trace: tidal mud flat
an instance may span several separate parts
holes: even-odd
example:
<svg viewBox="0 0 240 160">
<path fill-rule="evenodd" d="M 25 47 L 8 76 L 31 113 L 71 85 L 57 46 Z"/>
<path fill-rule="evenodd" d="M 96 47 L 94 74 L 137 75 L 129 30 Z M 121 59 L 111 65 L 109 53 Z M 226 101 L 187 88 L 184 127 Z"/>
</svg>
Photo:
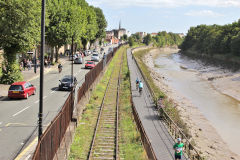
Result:
<svg viewBox="0 0 240 160">
<path fill-rule="evenodd" d="M 168 55 L 179 52 L 177 49 L 169 48 L 164 48 L 162 49 L 153 49 L 145 56 L 144 60 L 147 66 L 150 68 L 152 76 L 156 85 L 172 100 L 175 106 L 179 109 L 182 119 L 186 122 L 189 127 L 190 132 L 196 144 L 196 147 L 203 153 L 206 158 L 211 160 L 224 159 L 228 160 L 231 159 L 240 159 L 240 156 L 236 154 L 237 152 L 232 150 L 229 145 L 224 138 L 218 133 L 219 131 L 212 122 L 208 120 L 213 118 L 209 115 L 204 114 L 204 110 L 199 109 L 192 99 L 183 94 L 177 90 L 175 86 L 171 84 L 171 77 L 168 77 L 168 75 L 158 71 L 164 68 L 164 64 L 155 63 L 155 62 L 159 55 L 163 54 Z M 239 73 L 230 73 L 224 70 L 220 71 L 217 69 L 205 67 L 200 68 L 196 72 L 196 68 L 192 68 L 188 66 L 184 63 L 177 66 L 182 70 L 187 70 L 187 74 L 186 77 L 183 77 L 180 72 L 172 72 L 172 74 L 180 73 L 179 77 L 187 78 L 191 78 L 193 71 L 195 76 L 196 74 L 198 78 L 204 80 L 203 84 L 208 87 L 206 83 L 213 86 L 217 91 L 215 92 L 221 92 L 221 93 L 237 99 L 240 87 L 238 87 L 239 83 L 238 79 Z M 184 60 L 189 61 L 188 58 Z"/>
</svg>

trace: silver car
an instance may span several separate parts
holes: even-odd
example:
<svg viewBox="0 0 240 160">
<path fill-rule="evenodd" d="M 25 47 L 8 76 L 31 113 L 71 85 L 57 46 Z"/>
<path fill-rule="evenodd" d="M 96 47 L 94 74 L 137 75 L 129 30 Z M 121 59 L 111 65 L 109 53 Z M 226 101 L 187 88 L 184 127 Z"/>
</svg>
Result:
<svg viewBox="0 0 240 160">
<path fill-rule="evenodd" d="M 99 62 L 100 59 L 99 54 L 95 53 L 94 52 L 91 58 L 92 61 L 95 61 Z"/>
<path fill-rule="evenodd" d="M 82 57 L 78 57 L 74 59 L 74 63 L 77 64 L 83 64 L 83 58 Z"/>
</svg>

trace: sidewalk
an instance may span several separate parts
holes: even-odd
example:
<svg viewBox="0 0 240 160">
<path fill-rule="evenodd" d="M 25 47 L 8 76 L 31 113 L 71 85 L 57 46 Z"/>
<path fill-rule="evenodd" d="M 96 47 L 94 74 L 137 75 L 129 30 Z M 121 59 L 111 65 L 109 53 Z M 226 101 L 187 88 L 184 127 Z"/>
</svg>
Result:
<svg viewBox="0 0 240 160">
<path fill-rule="evenodd" d="M 174 151 L 173 146 L 175 143 L 173 138 L 169 134 L 167 129 L 160 119 L 159 120 L 159 115 L 157 109 L 156 111 L 155 105 L 148 88 L 141 74 L 136 65 L 134 59 L 133 61 L 131 51 L 132 50 L 128 49 L 127 54 L 128 62 L 130 73 L 130 79 L 132 88 L 132 95 L 134 106 L 135 106 L 142 123 L 142 124 L 149 139 L 155 154 L 158 160 L 173 160 L 174 158 Z M 136 86 L 135 81 L 137 77 L 143 82 L 144 86 L 143 89 L 141 97 L 136 89 Z M 186 158 L 182 157 L 183 160 L 186 160 Z"/>
<path fill-rule="evenodd" d="M 22 71 L 22 73 L 24 81 L 31 81 L 39 77 L 40 75 L 40 67 L 37 68 L 37 72 L 35 73 L 34 74 L 34 69 L 32 66 L 31 70 L 28 70 L 26 67 L 25 71 Z M 8 88 L 9 90 L 10 85 L 0 84 L 0 100 L 1 100 L 7 97 L 8 93 Z M 57 65 L 53 65 L 55 66 L 51 66 L 50 68 L 46 67 L 44 69 L 44 74 L 46 74 L 51 71 L 57 69 Z M 68 60 L 68 57 L 67 56 L 59 59 L 61 61 L 62 65 Z"/>
</svg>

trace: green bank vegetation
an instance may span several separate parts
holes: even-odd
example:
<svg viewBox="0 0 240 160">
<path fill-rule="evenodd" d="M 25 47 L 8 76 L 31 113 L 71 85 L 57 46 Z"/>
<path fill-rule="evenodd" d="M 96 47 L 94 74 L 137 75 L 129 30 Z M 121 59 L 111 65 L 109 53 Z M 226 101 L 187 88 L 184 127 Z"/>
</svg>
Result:
<svg viewBox="0 0 240 160">
<path fill-rule="evenodd" d="M 235 69 L 239 69 L 240 67 L 240 20 L 231 24 L 223 25 L 199 25 L 195 27 L 191 27 L 188 32 L 183 42 L 180 46 L 180 48 L 183 54 L 190 56 L 194 58 L 199 58 L 203 59 L 207 62 L 218 64 Z"/>
<path fill-rule="evenodd" d="M 132 116 L 132 113 L 130 99 L 131 93 L 130 95 L 129 73 L 127 65 L 126 54 L 126 47 L 122 47 L 116 54 L 112 61 L 109 65 L 106 72 L 103 77 L 101 81 L 97 84 L 96 88 L 93 92 L 89 102 L 86 107 L 79 122 L 79 125 L 76 130 L 74 140 L 70 150 L 69 160 L 82 159 L 87 159 L 88 154 L 93 136 L 99 110 L 106 87 L 112 71 L 117 62 L 121 61 L 121 55 L 125 53 L 122 71 L 122 78 L 120 92 L 120 126 L 119 124 L 120 137 L 119 141 L 120 156 L 130 160 L 139 159 L 146 159 L 145 156 L 144 150 L 141 144 L 140 134 L 138 132 Z"/>
<path fill-rule="evenodd" d="M 148 45 L 153 44 L 153 46 L 160 47 L 168 46 L 179 45 L 182 43 L 183 39 L 177 34 L 171 32 L 167 33 L 166 31 L 161 31 L 163 32 L 160 32 L 156 35 L 155 36 L 151 36 L 150 34 L 145 35 L 147 36 L 141 37 L 139 33 L 134 34 L 129 37 L 128 40 L 129 45 L 133 48 L 135 48 L 134 44 L 139 44 L 144 43 L 142 44 Z"/>
<path fill-rule="evenodd" d="M 156 84 L 155 84 L 153 79 L 151 75 L 151 71 L 143 61 L 144 56 L 152 49 L 143 49 L 145 50 L 141 50 L 134 53 L 134 55 L 145 77 L 151 88 L 154 93 L 155 97 L 156 100 L 162 99 L 163 105 L 164 105 L 164 109 L 166 112 L 171 118 L 182 130 L 187 137 L 190 138 L 191 136 L 188 129 L 187 125 L 182 120 L 178 110 L 174 105 L 174 103 L 169 99 L 168 98 L 166 94 L 162 92 Z"/>
</svg>

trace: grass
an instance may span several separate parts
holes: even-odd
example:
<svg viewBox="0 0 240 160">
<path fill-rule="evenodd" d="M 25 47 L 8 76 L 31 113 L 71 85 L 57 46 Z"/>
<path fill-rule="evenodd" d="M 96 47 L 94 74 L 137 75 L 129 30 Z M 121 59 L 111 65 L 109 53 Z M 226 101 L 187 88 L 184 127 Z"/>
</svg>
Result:
<svg viewBox="0 0 240 160">
<path fill-rule="evenodd" d="M 143 46 L 145 46 L 145 44 L 143 43 L 136 43 L 136 41 L 132 47 L 131 45 L 131 48 L 135 48 Z"/>
<path fill-rule="evenodd" d="M 74 140 L 71 146 L 69 157 L 68 159 L 71 160 L 87 159 L 88 154 L 93 136 L 98 114 L 99 112 L 99 107 L 103 98 L 106 87 L 112 71 L 114 68 L 115 63 L 120 60 L 120 56 L 119 58 L 120 53 L 125 49 L 123 47 L 118 50 L 115 56 L 110 63 L 107 70 L 99 84 L 97 85 L 95 90 L 94 90 L 89 102 L 86 107 L 82 115 L 82 117 L 79 123 L 80 124 L 77 128 L 75 134 Z"/>
<path fill-rule="evenodd" d="M 120 157 L 127 160 L 137 160 L 135 159 L 142 160 L 147 159 L 147 156 L 143 147 L 141 141 L 140 133 L 138 132 L 137 127 L 134 121 L 134 119 L 132 113 L 131 99 L 130 82 L 129 75 L 130 77 L 129 70 L 127 64 L 127 58 L 126 54 L 124 54 L 124 58 L 121 76 L 120 98 L 119 108 L 120 114 L 120 141 L 119 145 L 120 151 Z"/>
<path fill-rule="evenodd" d="M 139 65 L 152 90 L 154 92 L 155 98 L 156 100 L 162 99 L 163 105 L 165 106 L 164 109 L 166 112 L 171 118 L 182 130 L 185 135 L 189 138 L 191 137 L 187 124 L 182 120 L 178 109 L 174 106 L 174 103 L 170 100 L 168 98 L 166 94 L 160 90 L 160 88 L 155 84 L 151 75 L 151 71 L 143 61 L 144 56 L 152 49 L 143 49 L 145 50 L 141 50 L 134 53 L 134 55 Z"/>
<path fill-rule="evenodd" d="M 95 90 L 94 90 L 89 102 L 86 107 L 82 116 L 82 118 L 79 123 L 80 125 L 77 127 L 73 143 L 70 150 L 69 160 L 74 160 L 87 159 L 88 154 L 93 136 L 98 114 L 102 99 L 104 95 L 105 90 L 112 71 L 117 63 L 121 60 L 120 56 L 124 51 L 124 59 L 122 71 L 122 78 L 120 90 L 120 120 L 119 124 L 120 138 L 119 147 L 121 156 L 128 160 L 136 160 L 134 159 L 142 160 L 147 159 L 145 152 L 143 147 L 142 147 L 140 134 L 138 131 L 132 115 L 132 111 L 130 99 L 131 97 L 129 76 L 129 72 L 127 64 L 126 51 L 126 47 L 122 47 L 117 53 L 117 54 L 113 59 L 108 68 L 105 74 L 99 84 L 98 83 Z M 112 125 L 106 125 L 106 127 L 112 127 Z"/>
</svg>

